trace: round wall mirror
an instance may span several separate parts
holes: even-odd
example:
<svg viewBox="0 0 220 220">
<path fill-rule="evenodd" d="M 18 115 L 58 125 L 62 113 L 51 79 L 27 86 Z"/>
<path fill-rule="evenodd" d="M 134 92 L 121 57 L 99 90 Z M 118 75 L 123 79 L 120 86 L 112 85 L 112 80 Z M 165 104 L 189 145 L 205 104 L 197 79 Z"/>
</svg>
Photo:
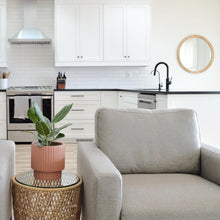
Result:
<svg viewBox="0 0 220 220">
<path fill-rule="evenodd" d="M 214 59 L 214 52 L 213 47 L 209 41 L 204 37 L 199 35 L 191 35 L 193 36 L 186 37 L 180 44 L 178 48 L 178 55 L 177 53 L 179 63 L 184 70 L 191 73 L 201 73 L 208 69 L 212 64 Z"/>
</svg>

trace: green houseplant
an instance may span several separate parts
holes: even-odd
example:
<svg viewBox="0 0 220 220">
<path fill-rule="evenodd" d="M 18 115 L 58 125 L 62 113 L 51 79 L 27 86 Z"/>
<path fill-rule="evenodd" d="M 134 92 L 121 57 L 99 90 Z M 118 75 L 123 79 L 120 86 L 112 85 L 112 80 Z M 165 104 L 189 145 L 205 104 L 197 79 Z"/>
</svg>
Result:
<svg viewBox="0 0 220 220">
<path fill-rule="evenodd" d="M 57 142 L 58 139 L 65 137 L 61 130 L 71 125 L 70 123 L 54 129 L 54 124 L 61 121 L 70 111 L 72 107 L 72 104 L 64 106 L 53 118 L 51 121 L 43 115 L 38 105 L 34 101 L 33 107 L 29 109 L 27 113 L 28 117 L 35 125 L 37 133 L 28 131 L 26 131 L 32 134 L 37 138 L 37 141 L 32 143 L 31 148 L 31 167 L 34 171 L 34 175 L 35 179 L 48 180 L 53 180 L 61 178 L 61 172 L 65 167 L 65 145 L 61 142 Z"/>
<path fill-rule="evenodd" d="M 67 124 L 62 126 L 58 128 L 54 128 L 54 124 L 61 121 L 64 117 L 68 114 L 72 107 L 72 104 L 64 106 L 54 117 L 51 122 L 47 117 L 43 116 L 43 115 L 37 103 L 33 102 L 33 107 L 29 109 L 27 113 L 28 117 L 35 125 L 36 131 L 39 133 L 35 134 L 34 132 L 26 131 L 27 132 L 31 133 L 38 139 L 38 143 L 35 144 L 39 147 L 45 146 L 49 146 L 53 145 L 55 140 L 65 137 L 65 135 L 59 131 L 65 128 L 71 125 L 72 124 Z"/>
</svg>

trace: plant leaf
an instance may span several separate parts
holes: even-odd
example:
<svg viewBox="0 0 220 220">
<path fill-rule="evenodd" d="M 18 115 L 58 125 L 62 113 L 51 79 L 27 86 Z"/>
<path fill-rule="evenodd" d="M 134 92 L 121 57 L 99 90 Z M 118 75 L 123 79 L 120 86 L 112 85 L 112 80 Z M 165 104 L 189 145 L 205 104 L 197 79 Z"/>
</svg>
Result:
<svg viewBox="0 0 220 220">
<path fill-rule="evenodd" d="M 43 145 L 43 144 L 38 142 L 38 143 L 35 144 L 39 147 L 42 147 Z"/>
<path fill-rule="evenodd" d="M 60 133 L 52 140 L 54 141 L 61 138 L 65 137 L 66 136 L 62 133 Z"/>
<path fill-rule="evenodd" d="M 40 143 L 42 140 L 42 138 L 43 137 L 44 138 L 43 136 L 41 137 L 39 137 L 41 136 L 31 131 L 23 130 L 22 132 L 30 133 L 35 136 L 38 140 Z"/>
<path fill-rule="evenodd" d="M 46 121 L 37 103 L 35 102 L 33 102 L 33 104 L 37 117 L 38 115 L 39 120 L 46 123 Z"/>
<path fill-rule="evenodd" d="M 48 138 L 51 138 L 55 136 L 63 129 L 73 124 L 71 123 L 64 125 L 58 128 L 54 128 L 50 133 L 48 136 Z"/>
<path fill-rule="evenodd" d="M 42 139 L 44 139 L 44 136 L 40 134 L 37 135 Z"/>
<path fill-rule="evenodd" d="M 34 123 L 37 123 L 35 122 L 39 121 L 38 117 L 35 111 L 35 108 L 33 107 L 31 108 L 27 111 L 27 114 L 30 120 Z"/>
<path fill-rule="evenodd" d="M 57 135 L 59 132 L 58 128 L 54 128 L 50 133 L 48 136 L 48 138 L 51 138 Z"/>
<path fill-rule="evenodd" d="M 50 130 L 51 128 L 51 124 L 50 120 L 46 117 L 44 115 L 45 122 L 47 125 Z"/>
<path fill-rule="evenodd" d="M 21 131 L 23 132 L 30 133 L 36 137 L 38 140 L 38 135 L 33 132 L 25 130 Z"/>
<path fill-rule="evenodd" d="M 42 142 L 42 145 L 47 145 L 47 141 L 46 137 L 42 136 L 44 135 L 38 134 L 39 139 L 38 139 L 41 144 Z"/>
<path fill-rule="evenodd" d="M 52 122 L 55 123 L 59 122 L 60 121 L 68 114 L 71 109 L 73 104 L 69 104 L 71 105 L 67 105 L 62 108 L 54 117 Z"/>
<path fill-rule="evenodd" d="M 49 132 L 49 128 L 48 128 L 46 123 L 42 121 L 38 121 L 36 124 L 36 128 L 37 132 L 45 137 L 49 134 L 50 130 Z"/>
</svg>

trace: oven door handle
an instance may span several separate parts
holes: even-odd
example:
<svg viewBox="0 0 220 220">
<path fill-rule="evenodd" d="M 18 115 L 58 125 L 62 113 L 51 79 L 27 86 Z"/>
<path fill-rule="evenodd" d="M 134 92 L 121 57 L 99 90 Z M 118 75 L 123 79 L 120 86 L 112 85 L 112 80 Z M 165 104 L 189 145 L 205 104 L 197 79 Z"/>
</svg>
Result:
<svg viewBox="0 0 220 220">
<path fill-rule="evenodd" d="M 43 99 L 52 99 L 52 96 L 46 96 L 38 95 L 43 97 L 41 98 Z M 14 99 L 14 96 L 8 96 L 9 99 Z M 31 96 L 29 95 L 27 95 L 30 100 L 31 98 Z M 22 96 L 24 96 L 23 94 Z M 18 96 L 18 95 L 17 94 L 17 96 Z"/>
</svg>

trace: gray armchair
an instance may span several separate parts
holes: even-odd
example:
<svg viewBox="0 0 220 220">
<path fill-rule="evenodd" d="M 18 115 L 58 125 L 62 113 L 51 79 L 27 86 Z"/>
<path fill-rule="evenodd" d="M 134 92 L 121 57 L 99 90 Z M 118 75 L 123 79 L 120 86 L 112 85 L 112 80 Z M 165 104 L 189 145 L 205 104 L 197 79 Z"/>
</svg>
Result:
<svg viewBox="0 0 220 220">
<path fill-rule="evenodd" d="M 83 177 L 83 220 L 175 220 L 220 220 L 220 150 L 201 144 L 200 139 L 196 113 L 191 110 L 177 109 L 173 110 L 133 110 L 104 108 L 97 111 L 96 116 L 96 143 L 79 143 L 78 154 L 78 173 Z"/>
<path fill-rule="evenodd" d="M 15 146 L 14 142 L 10 141 L 5 141 L 1 140 L 0 143 L 0 219 L 3 220 L 9 220 L 11 216 L 12 211 L 11 200 L 11 180 L 14 174 L 15 170 Z"/>
</svg>

